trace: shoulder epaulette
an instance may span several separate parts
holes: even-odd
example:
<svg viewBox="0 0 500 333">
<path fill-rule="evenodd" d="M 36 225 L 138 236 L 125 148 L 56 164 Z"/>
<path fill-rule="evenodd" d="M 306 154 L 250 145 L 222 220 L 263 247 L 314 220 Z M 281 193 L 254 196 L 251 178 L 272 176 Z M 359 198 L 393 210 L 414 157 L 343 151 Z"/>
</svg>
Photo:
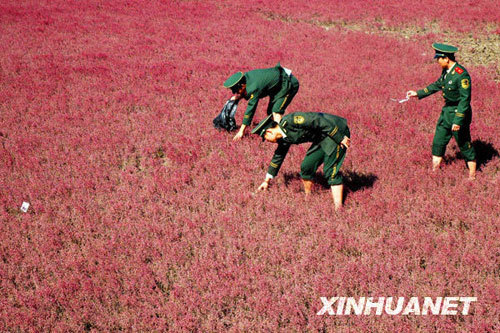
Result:
<svg viewBox="0 0 500 333">
<path fill-rule="evenodd" d="M 462 68 L 458 67 L 456 67 L 455 70 L 455 72 L 459 73 L 457 74 L 462 74 L 464 71 Z"/>
</svg>

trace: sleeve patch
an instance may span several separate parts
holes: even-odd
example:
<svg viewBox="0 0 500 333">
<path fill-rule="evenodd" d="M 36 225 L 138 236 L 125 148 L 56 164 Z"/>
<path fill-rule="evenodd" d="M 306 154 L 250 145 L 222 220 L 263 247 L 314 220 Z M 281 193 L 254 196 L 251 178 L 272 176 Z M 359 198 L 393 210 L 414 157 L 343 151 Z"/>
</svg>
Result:
<svg viewBox="0 0 500 333">
<path fill-rule="evenodd" d="M 294 116 L 294 123 L 296 124 L 300 124 L 304 123 L 305 120 L 303 116 Z"/>
<path fill-rule="evenodd" d="M 458 74 L 462 74 L 463 73 L 463 69 L 462 69 L 459 67 L 458 66 L 455 70 Z"/>
<path fill-rule="evenodd" d="M 462 79 L 461 81 L 461 85 L 463 89 L 468 89 L 470 85 L 470 83 L 469 79 Z"/>
<path fill-rule="evenodd" d="M 426 93 L 430 92 L 428 90 L 428 88 L 424 88 L 424 92 Z"/>
</svg>

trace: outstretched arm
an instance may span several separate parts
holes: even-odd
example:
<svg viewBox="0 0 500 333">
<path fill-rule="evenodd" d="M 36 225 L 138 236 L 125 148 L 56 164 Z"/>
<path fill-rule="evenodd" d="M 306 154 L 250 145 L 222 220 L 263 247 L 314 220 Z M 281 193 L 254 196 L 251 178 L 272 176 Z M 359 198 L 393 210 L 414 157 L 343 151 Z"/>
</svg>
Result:
<svg viewBox="0 0 500 333">
<path fill-rule="evenodd" d="M 441 76 L 433 83 L 432 83 L 425 88 L 416 91 L 416 95 L 419 99 L 426 97 L 439 91 L 440 91 L 443 84 L 443 76 Z M 415 91 L 411 91 L 411 92 L 415 92 Z"/>
<path fill-rule="evenodd" d="M 282 163 L 284 160 L 288 152 L 290 147 L 290 143 L 280 142 L 275 152 L 268 168 L 268 171 L 265 178 L 264 182 L 259 186 L 258 191 L 265 190 L 268 188 L 270 182 L 278 173 Z"/>
<path fill-rule="evenodd" d="M 258 105 L 259 100 L 259 96 L 258 92 L 253 92 L 255 93 L 251 93 L 248 101 L 247 108 L 244 115 L 243 121 L 242 123 L 246 126 L 250 125 L 251 123 Z"/>
</svg>

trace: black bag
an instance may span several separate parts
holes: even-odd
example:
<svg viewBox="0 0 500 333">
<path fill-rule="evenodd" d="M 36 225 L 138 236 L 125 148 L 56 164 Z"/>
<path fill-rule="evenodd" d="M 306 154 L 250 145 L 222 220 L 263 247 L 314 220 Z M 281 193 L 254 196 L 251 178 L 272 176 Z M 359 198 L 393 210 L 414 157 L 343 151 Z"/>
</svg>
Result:
<svg viewBox="0 0 500 333">
<path fill-rule="evenodd" d="M 218 129 L 224 129 L 228 131 L 233 131 L 237 129 L 235 118 L 237 107 L 239 101 L 230 99 L 226 102 L 219 115 L 213 119 L 213 123 L 214 127 Z"/>
</svg>

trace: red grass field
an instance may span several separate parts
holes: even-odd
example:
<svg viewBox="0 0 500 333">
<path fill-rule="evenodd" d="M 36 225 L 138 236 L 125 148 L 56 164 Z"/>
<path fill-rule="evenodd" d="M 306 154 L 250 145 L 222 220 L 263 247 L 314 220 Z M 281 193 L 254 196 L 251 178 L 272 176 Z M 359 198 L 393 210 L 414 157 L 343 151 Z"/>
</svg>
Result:
<svg viewBox="0 0 500 333">
<path fill-rule="evenodd" d="M 482 0 L 440 4 L 430 1 L 318 1 L 105 1 L 95 0 L 45 1 L 3 0 L 0 9 L 0 332 L 47 331 L 302 332 L 433 332 L 494 332 L 500 330 L 500 127 L 500 70 L 499 57 L 500 14 L 497 1 Z M 301 192 L 300 163 L 308 146 L 293 147 L 270 191 L 252 195 L 264 177 L 275 146 L 250 135 L 233 144 L 233 134 L 215 131 L 211 122 L 231 93 L 221 85 L 231 73 L 274 66 L 278 62 L 294 71 L 301 88 L 287 111 L 322 111 L 347 117 L 353 141 L 342 169 L 346 187 L 345 210 L 334 213 L 329 189 L 318 184 L 307 202 Z M 422 88 L 439 78 L 440 70 L 433 58 L 432 42 L 449 42 L 461 47 L 457 58 L 471 73 L 473 118 L 471 130 L 480 165 L 476 182 L 467 182 L 467 171 L 453 140 L 448 147 L 443 168 L 435 174 L 430 171 L 432 134 L 443 102 L 440 94 L 398 105 L 389 98 L 402 98 L 407 90 Z M 467 316 L 414 315 L 318 316 L 322 297 L 477 296 Z M 259 104 L 255 122 L 265 117 L 266 100 Z M 247 103 L 242 102 L 236 118 L 240 122 Z M 32 204 L 26 214 L 20 211 L 23 200 Z"/>
</svg>

